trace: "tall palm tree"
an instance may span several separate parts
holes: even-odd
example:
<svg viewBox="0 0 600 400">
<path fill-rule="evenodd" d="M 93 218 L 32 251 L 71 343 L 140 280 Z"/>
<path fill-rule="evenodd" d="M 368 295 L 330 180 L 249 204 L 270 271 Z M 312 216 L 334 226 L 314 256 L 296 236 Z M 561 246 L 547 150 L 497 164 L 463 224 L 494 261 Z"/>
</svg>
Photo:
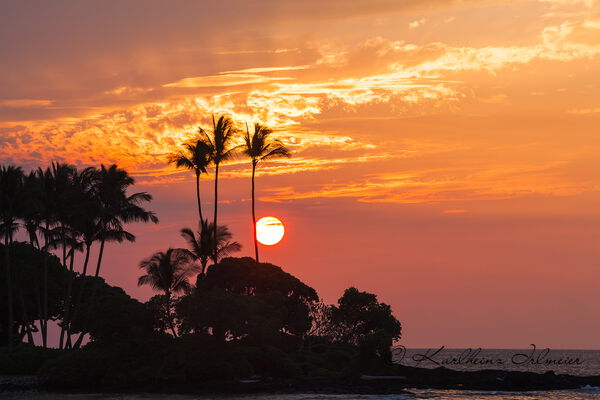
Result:
<svg viewBox="0 0 600 400">
<path fill-rule="evenodd" d="M 101 206 L 94 193 L 94 185 L 98 171 L 96 168 L 90 167 L 76 174 L 74 181 L 78 188 L 77 197 L 73 203 L 73 211 L 68 225 L 69 225 L 71 236 L 71 249 L 70 254 L 71 260 L 69 269 L 73 273 L 73 267 L 76 250 L 85 252 L 85 255 L 81 272 L 81 276 L 86 276 L 93 242 L 98 240 L 101 232 Z M 77 301 L 73 301 L 73 295 L 72 291 L 74 274 L 70 274 L 65 299 L 65 303 L 59 347 L 63 349 L 64 335 L 67 334 L 67 347 L 71 346 L 71 335 L 70 331 L 72 304 L 76 307 L 81 303 L 85 286 L 83 283 L 77 296 Z"/>
<path fill-rule="evenodd" d="M 158 223 L 158 219 L 154 213 L 143 208 L 142 203 L 152 201 L 152 196 L 145 192 L 141 192 L 128 195 L 127 191 L 130 186 L 134 185 L 135 181 L 126 171 L 114 164 L 109 167 L 102 165 L 93 178 L 92 191 L 94 199 L 99 203 L 100 211 L 97 237 L 100 243 L 95 273 L 95 277 L 99 277 L 106 242 L 114 241 L 119 243 L 126 240 L 131 242 L 135 241 L 135 236 L 123 228 L 125 224 L 133 222 L 149 222 Z M 89 308 L 94 304 L 97 285 L 93 286 L 89 304 Z M 81 344 L 85 335 L 83 330 L 73 347 L 78 348 Z M 72 315 L 74 321 L 81 308 L 77 308 Z"/>
<path fill-rule="evenodd" d="M 196 182 L 196 192 L 198 212 L 200 220 L 203 220 L 201 204 L 200 189 L 200 178 L 202 173 L 207 173 L 207 168 L 211 162 L 211 149 L 207 144 L 201 140 L 196 140 L 183 144 L 184 150 L 170 155 L 169 158 L 169 162 L 176 165 L 176 167 L 191 170 L 195 172 Z"/>
<path fill-rule="evenodd" d="M 141 204 L 152 200 L 152 196 L 145 192 L 141 192 L 128 195 L 127 191 L 130 186 L 134 185 L 135 181 L 126 171 L 114 164 L 109 167 L 102 165 L 95 178 L 94 187 L 94 196 L 101 206 L 100 229 L 100 246 L 95 275 L 99 275 L 105 245 L 106 241 L 135 241 L 135 236 L 123 230 L 123 224 L 134 222 L 149 222 L 158 223 L 158 219 L 154 213 L 143 208 Z"/>
<path fill-rule="evenodd" d="M 220 164 L 230 159 L 236 150 L 238 146 L 232 146 L 231 143 L 237 133 L 237 131 L 230 117 L 222 116 L 215 120 L 214 114 L 212 118 L 213 126 L 211 135 L 199 127 L 200 140 L 206 144 L 210 152 L 210 157 L 215 167 L 214 200 L 214 212 L 213 225 L 217 227 L 218 197 L 218 177 Z M 213 250 L 213 260 L 216 265 L 218 256 L 216 246 Z M 213 230 L 214 241 L 213 244 L 217 244 L 217 230 Z"/>
<path fill-rule="evenodd" d="M 50 168 L 44 170 L 40 167 L 35 172 L 39 189 L 40 223 L 39 229 L 44 240 L 42 248 L 44 256 L 43 274 L 40 327 L 43 347 L 47 347 L 47 323 L 49 319 L 48 310 L 48 278 L 49 244 L 51 240 L 51 231 L 50 227 L 54 225 L 56 221 L 57 211 L 57 204 L 55 182 L 52 172 Z"/>
<path fill-rule="evenodd" d="M 206 220 L 202 220 L 199 224 L 199 228 L 196 235 L 190 228 L 184 228 L 180 231 L 182 236 L 188 244 L 189 248 L 189 252 L 192 258 L 199 261 L 201 266 L 200 272 L 203 276 L 209 259 L 213 254 L 216 247 L 217 260 L 227 256 L 234 252 L 240 251 L 242 246 L 238 241 L 231 241 L 232 235 L 229 231 L 226 225 L 219 226 L 216 233 L 217 241 L 215 246 L 214 237 L 214 225 Z"/>
<path fill-rule="evenodd" d="M 7 333 L 8 346 L 10 350 L 14 344 L 13 340 L 14 317 L 13 296 L 11 270 L 10 249 L 14 232 L 18 229 L 17 218 L 20 218 L 22 200 L 24 175 L 22 169 L 12 165 L 7 166 L 0 166 L 0 232 L 4 237 L 4 246 L 6 277 L 6 291 L 8 311 Z"/>
<path fill-rule="evenodd" d="M 172 299 L 173 295 L 190 292 L 191 286 L 187 279 L 197 272 L 193 267 L 188 252 L 177 249 L 170 248 L 165 252 L 158 252 L 154 254 L 149 258 L 142 261 L 138 267 L 145 270 L 145 274 L 139 277 L 138 282 L 138 286 L 149 285 L 153 290 L 165 292 L 165 305 L 167 312 L 167 319 L 174 338 L 178 336 L 174 327 L 173 318 L 171 311 L 172 307 Z"/>
<path fill-rule="evenodd" d="M 47 240 L 60 243 L 62 250 L 62 260 L 63 266 L 67 267 L 66 255 L 68 251 L 67 246 L 67 237 L 69 233 L 69 222 L 75 213 L 75 209 L 79 207 L 80 201 L 80 196 L 79 187 L 77 184 L 77 169 L 71 165 L 54 162 L 43 173 L 46 175 L 49 192 L 48 201 L 52 204 L 48 206 L 52 213 L 52 220 L 53 230 L 48 232 Z"/>
<path fill-rule="evenodd" d="M 62 248 L 62 264 L 67 268 L 67 245 L 75 243 L 69 239 L 73 232 L 69 225 L 75 218 L 76 211 L 80 206 L 80 188 L 77 184 L 77 170 L 74 166 L 54 162 L 45 169 L 39 168 L 36 172 L 38 189 L 41 225 L 39 226 L 44 242 L 42 249 L 44 253 L 44 271 L 40 326 L 43 346 L 47 348 L 47 321 L 52 317 L 48 312 L 48 252 L 52 249 Z M 65 284 L 65 292 L 68 289 Z"/>
<path fill-rule="evenodd" d="M 251 159 L 252 165 L 251 191 L 252 193 L 252 217 L 254 236 L 255 258 L 259 263 L 259 257 L 257 236 L 256 229 L 255 202 L 255 174 L 258 164 L 262 161 L 280 157 L 290 157 L 290 152 L 279 139 L 274 139 L 269 136 L 274 132 L 272 130 L 256 122 L 254 128 L 254 132 L 251 134 L 246 123 L 246 133 L 244 137 L 243 152 Z"/>
<path fill-rule="evenodd" d="M 38 235 L 41 229 L 42 223 L 44 217 L 42 214 L 42 190 L 39 177 L 36 171 L 31 171 L 28 175 L 24 177 L 24 188 L 25 192 L 22 217 L 22 225 L 28 235 L 31 246 L 40 249 L 40 243 Z"/>
</svg>

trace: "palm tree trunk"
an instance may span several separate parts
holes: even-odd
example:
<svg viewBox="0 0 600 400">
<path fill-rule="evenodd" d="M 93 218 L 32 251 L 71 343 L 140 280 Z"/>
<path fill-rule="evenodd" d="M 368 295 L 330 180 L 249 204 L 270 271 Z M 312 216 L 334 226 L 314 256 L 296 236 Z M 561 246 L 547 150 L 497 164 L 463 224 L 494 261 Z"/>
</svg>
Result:
<svg viewBox="0 0 600 400">
<path fill-rule="evenodd" d="M 215 174 L 214 197 L 214 220 L 213 224 L 214 238 L 213 236 L 214 241 L 213 246 L 214 244 L 213 255 L 213 263 L 217 265 L 217 227 L 218 195 L 218 180 L 219 164 L 215 162 Z"/>
<path fill-rule="evenodd" d="M 88 244 L 86 244 L 86 255 L 84 261 L 82 272 L 82 275 L 85 276 L 87 271 L 87 267 L 88 265 L 91 248 L 91 245 L 92 243 Z"/>
<path fill-rule="evenodd" d="M 196 192 L 198 211 L 199 216 L 201 223 L 203 219 L 201 207 L 200 188 L 200 171 L 196 171 Z"/>
<path fill-rule="evenodd" d="M 47 346 L 47 332 L 48 310 L 48 261 L 49 257 L 48 250 L 48 233 L 49 225 L 47 221 L 45 225 L 44 240 L 44 271 L 43 294 L 43 307 L 42 320 L 40 323 L 42 333 L 42 337 L 43 347 L 46 348 Z"/>
<path fill-rule="evenodd" d="M 255 254 L 255 258 L 256 262 L 259 262 L 258 244 L 257 237 L 256 223 L 255 208 L 255 177 L 256 163 L 254 160 L 252 163 L 252 179 L 251 177 L 252 185 L 252 214 L 253 230 L 254 242 Z"/>
<path fill-rule="evenodd" d="M 62 244 L 62 263 L 65 268 L 67 268 L 66 259 L 66 237 L 64 224 L 61 224 Z"/>
<path fill-rule="evenodd" d="M 67 285 L 67 288 L 64 300 L 65 302 L 65 307 L 60 336 L 59 343 L 59 349 L 64 349 L 64 341 L 65 333 L 68 332 L 68 328 L 70 313 L 71 304 L 72 292 L 74 270 L 74 262 L 75 250 L 72 246 L 71 251 L 70 267 L 69 268 L 70 272 Z"/>
<path fill-rule="evenodd" d="M 67 268 L 67 259 L 66 242 L 65 225 L 61 222 L 61 229 L 62 251 L 62 264 L 66 270 Z M 70 282 L 73 276 L 70 273 L 69 276 L 65 282 L 63 282 L 63 300 L 67 303 Z M 63 347 L 64 331 L 64 327 L 61 327 L 61 333 L 59 341 L 59 348 L 62 349 Z"/>
<path fill-rule="evenodd" d="M 173 317 L 171 311 L 171 295 L 170 291 L 166 291 L 165 293 L 166 301 L 166 309 L 168 322 L 172 333 L 173 333 L 174 338 L 177 338 L 178 336 L 175 330 L 173 321 Z"/>
<path fill-rule="evenodd" d="M 95 277 L 98 277 L 100 269 L 103 256 L 104 249 L 105 243 L 105 238 L 101 239 L 101 243 L 99 252 L 98 256 L 97 265 L 95 273 Z"/>
<path fill-rule="evenodd" d="M 13 346 L 13 330 L 14 320 L 13 307 L 12 286 L 12 282 L 10 265 L 9 244 L 9 231 L 11 227 L 11 224 L 6 224 L 5 241 L 5 246 L 4 250 L 5 256 L 5 263 L 7 286 L 7 293 L 8 315 L 8 327 L 7 331 L 8 335 L 8 347 L 10 351 Z"/>
<path fill-rule="evenodd" d="M 36 300 L 38 315 L 40 318 L 40 331 L 41 329 L 41 324 L 42 326 L 41 319 L 42 313 L 41 309 L 40 298 L 39 287 L 37 279 L 35 279 L 35 290 Z M 30 245 L 38 250 L 42 250 L 40 248 L 39 240 L 37 236 L 37 233 L 34 232 L 32 236 L 30 233 Z M 35 326 L 35 319 L 33 323 Z"/>
<path fill-rule="evenodd" d="M 70 332 L 71 315 L 72 293 L 73 274 L 71 276 L 69 286 L 69 294 L 65 308 L 65 317 L 63 321 L 63 326 L 61 330 L 61 345 L 62 347 L 64 333 L 66 332 L 67 336 L 67 347 L 71 347 L 71 330 Z M 80 310 L 82 297 L 84 290 L 85 284 L 84 286 L 85 280 L 83 280 L 78 295 L 77 300 L 75 303 L 75 308 L 73 311 L 73 319 L 77 316 Z M 82 270 L 81 276 L 85 278 L 87 271 L 87 267 L 89 262 L 89 258 L 91 250 L 91 244 L 86 243 L 86 253 Z M 71 256 L 74 257 L 74 254 Z"/>
<path fill-rule="evenodd" d="M 96 269 L 95 273 L 95 277 L 98 277 L 102 261 L 105 243 L 104 237 L 101 241 Z M 96 281 L 91 285 L 93 286 L 89 302 L 90 309 L 95 301 L 97 289 Z M 80 347 L 84 337 L 86 333 L 85 330 L 82 331 L 73 346 L 74 349 L 78 349 Z M 83 326 L 84 330 L 87 323 L 84 321 Z"/>
<path fill-rule="evenodd" d="M 23 315 L 23 319 L 25 323 L 24 327 L 27 338 L 29 344 L 35 345 L 32 333 L 31 332 L 27 310 L 23 296 L 23 294 L 21 290 L 19 293 L 19 298 L 22 311 Z"/>
<path fill-rule="evenodd" d="M 39 332 L 40 331 L 43 339 L 43 334 L 45 330 L 45 327 L 43 323 L 43 309 L 41 299 L 39 284 L 38 280 L 35 280 L 35 294 L 36 296 L 37 314 L 39 318 L 40 328 Z"/>
</svg>

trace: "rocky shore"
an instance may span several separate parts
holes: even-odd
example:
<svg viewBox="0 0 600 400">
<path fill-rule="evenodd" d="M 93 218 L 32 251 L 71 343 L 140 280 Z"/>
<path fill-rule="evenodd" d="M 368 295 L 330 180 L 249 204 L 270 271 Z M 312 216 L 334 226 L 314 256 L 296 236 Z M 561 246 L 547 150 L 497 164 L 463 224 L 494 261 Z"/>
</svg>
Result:
<svg viewBox="0 0 600 400">
<path fill-rule="evenodd" d="M 485 370 L 469 372 L 452 370 L 443 367 L 431 369 L 401 366 L 397 366 L 396 371 L 401 374 L 393 376 L 366 376 L 344 379 L 327 379 L 323 378 L 305 379 L 263 379 L 259 378 L 234 381 L 215 381 L 174 387 L 166 387 L 154 382 L 150 382 L 142 388 L 134 387 L 114 387 L 106 388 L 107 391 L 142 392 L 169 392 L 207 394 L 289 393 L 358 394 L 408 394 L 411 388 L 511 391 L 577 389 L 586 386 L 600 386 L 600 376 L 578 376 L 558 374 L 551 372 L 542 374 L 530 372 L 495 370 Z M 36 376 L 0 376 L 0 391 L 16 390 L 45 389 L 59 391 L 81 390 L 81 388 L 49 387 Z"/>
<path fill-rule="evenodd" d="M 556 374 L 551 371 L 540 373 L 517 371 L 499 370 L 459 371 L 449 369 L 442 367 L 431 369 L 402 366 L 398 366 L 397 370 L 405 379 L 406 386 L 418 388 L 452 389 L 475 390 L 514 391 L 576 389 L 586 386 L 600 386 L 600 375 L 592 376 L 578 376 L 563 374 Z"/>
<path fill-rule="evenodd" d="M 37 376 L 27 375 L 0 375 L 0 391 L 17 390 L 24 390 L 35 389 L 41 385 Z"/>
</svg>

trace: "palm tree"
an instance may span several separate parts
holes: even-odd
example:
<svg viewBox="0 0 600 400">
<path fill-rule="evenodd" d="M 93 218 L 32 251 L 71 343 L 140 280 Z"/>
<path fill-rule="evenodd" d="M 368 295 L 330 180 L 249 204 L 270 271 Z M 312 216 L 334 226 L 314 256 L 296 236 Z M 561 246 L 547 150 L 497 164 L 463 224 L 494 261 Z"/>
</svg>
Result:
<svg viewBox="0 0 600 400">
<path fill-rule="evenodd" d="M 50 167 L 44 170 L 40 167 L 34 172 L 37 179 L 37 183 L 39 190 L 39 200 L 40 224 L 38 228 L 45 242 L 42 248 L 44 256 L 44 264 L 43 273 L 40 327 L 43 347 L 47 347 L 47 323 L 50 316 L 48 314 L 48 274 L 49 248 L 51 233 L 50 227 L 55 224 L 57 213 L 56 184 Z"/>
<path fill-rule="evenodd" d="M 80 204 L 80 188 L 77 183 L 77 169 L 72 165 L 52 162 L 54 163 L 43 172 L 48 180 L 49 195 L 47 200 L 52 204 L 48 207 L 52 213 L 52 220 L 49 226 L 54 225 L 52 231 L 48 231 L 47 242 L 51 241 L 56 242 L 56 246 L 60 242 L 62 250 L 62 260 L 63 266 L 67 267 L 66 254 L 67 256 L 67 236 L 69 233 L 69 223 Z M 48 247 L 48 243 L 44 244 Z"/>
<path fill-rule="evenodd" d="M 197 140 L 183 144 L 184 150 L 170 155 L 169 158 L 169 162 L 174 164 L 179 168 L 183 168 L 195 171 L 196 183 L 196 193 L 199 218 L 201 220 L 203 219 L 201 206 L 200 189 L 200 177 L 202 173 L 207 173 L 207 168 L 211 161 L 211 150 L 207 144 L 201 140 Z"/>
<path fill-rule="evenodd" d="M 77 182 L 77 170 L 74 166 L 54 162 L 45 169 L 39 168 L 36 172 L 39 199 L 38 203 L 41 223 L 38 228 L 42 233 L 44 244 L 42 248 L 44 252 L 44 271 L 40 326 L 43 346 L 47 348 L 47 321 L 52 317 L 48 312 L 48 263 L 49 251 L 54 248 L 62 247 L 62 263 L 67 269 L 67 244 L 75 245 L 75 237 L 70 225 L 75 219 L 81 203 L 81 188 Z M 65 293 L 69 290 L 65 284 Z"/>
<path fill-rule="evenodd" d="M 216 233 L 217 241 L 215 246 L 214 237 L 214 225 L 206 220 L 202 220 L 199 224 L 197 235 L 189 228 L 184 228 L 180 231 L 182 236 L 188 244 L 190 256 L 199 261 L 201 265 L 200 275 L 204 275 L 205 273 L 207 262 L 216 249 L 217 256 L 217 260 L 227 256 L 234 252 L 240 251 L 242 246 L 238 241 L 231 241 L 232 235 L 229 231 L 226 225 L 219 226 Z"/>
<path fill-rule="evenodd" d="M 115 241 L 120 242 L 126 240 L 131 242 L 135 241 L 135 236 L 123 230 L 123 224 L 133 222 L 149 222 L 158 223 L 158 219 L 154 213 L 143 208 L 141 204 L 152 200 L 152 196 L 144 191 L 127 196 L 127 189 L 136 182 L 125 170 L 114 164 L 109 167 L 102 165 L 96 176 L 93 184 L 94 196 L 101 206 L 100 229 L 98 236 L 100 240 L 100 247 L 95 274 L 98 278 L 106 241 Z"/>
<path fill-rule="evenodd" d="M 154 290 L 164 292 L 165 296 L 165 305 L 167 312 L 167 318 L 169 325 L 174 337 L 177 337 L 171 312 L 173 295 L 184 293 L 189 293 L 191 286 L 187 279 L 198 271 L 193 267 L 188 252 L 177 249 L 170 248 L 165 252 L 158 252 L 154 254 L 149 258 L 142 261 L 138 267 L 145 270 L 145 274 L 139 277 L 137 286 L 148 285 Z"/>
<path fill-rule="evenodd" d="M 134 185 L 135 181 L 126 171 L 114 164 L 109 167 L 102 165 L 94 175 L 92 185 L 92 196 L 98 202 L 100 209 L 99 213 L 97 238 L 100 242 L 96 268 L 94 276 L 99 277 L 106 242 L 116 242 L 120 243 L 126 240 L 130 242 L 135 241 L 136 236 L 124 230 L 124 224 L 132 222 L 149 222 L 158 223 L 158 219 L 154 213 L 143 208 L 141 204 L 152 200 L 152 196 L 145 192 L 141 192 L 128 195 L 127 191 L 130 186 Z M 93 285 L 89 303 L 89 307 L 93 306 L 98 285 Z M 86 331 L 82 331 L 73 347 L 77 348 L 81 345 Z M 74 311 L 72 320 L 75 320 L 81 308 Z"/>
<path fill-rule="evenodd" d="M 22 218 L 22 225 L 28 235 L 30 244 L 39 250 L 40 248 L 40 242 L 38 237 L 38 233 L 41 229 L 42 222 L 44 217 L 42 214 L 42 193 L 40 181 L 38 174 L 34 171 L 31 171 L 28 175 L 24 177 L 24 189 L 25 191 Z"/>
<path fill-rule="evenodd" d="M 290 152 L 279 139 L 273 139 L 269 137 L 274 131 L 258 123 L 255 123 L 253 134 L 250 134 L 247 124 L 246 127 L 246 132 L 244 139 L 243 152 L 251 159 L 252 165 L 252 217 L 254 236 L 255 258 L 259 263 L 258 243 L 256 229 L 255 202 L 255 174 L 257 166 L 260 162 L 279 157 L 290 157 Z"/>
<path fill-rule="evenodd" d="M 69 269 L 73 273 L 73 267 L 75 254 L 75 250 L 81 251 L 85 251 L 85 255 L 81 272 L 82 277 L 86 277 L 93 242 L 98 240 L 101 232 L 101 206 L 94 193 L 94 184 L 99 170 L 89 167 L 80 172 L 77 172 L 74 181 L 78 188 L 77 194 L 77 198 L 72 198 L 74 210 L 68 223 L 70 230 L 71 249 L 70 254 L 71 260 Z M 85 286 L 85 279 L 83 282 L 78 293 L 76 302 L 73 302 L 72 288 L 74 275 L 70 273 L 65 300 L 65 305 L 60 338 L 59 347 L 63 348 L 63 343 L 65 332 L 67 335 L 67 348 L 71 345 L 70 329 L 71 319 L 71 309 L 72 303 L 76 308 L 81 302 Z"/>
<path fill-rule="evenodd" d="M 4 236 L 4 248 L 5 260 L 8 315 L 7 336 L 9 349 L 12 349 L 13 344 L 13 330 L 14 320 L 13 297 L 11 272 L 10 263 L 10 246 L 12 242 L 14 232 L 18 229 L 17 218 L 20 218 L 22 200 L 24 175 L 22 169 L 12 165 L 7 166 L 0 166 L 0 231 Z"/>
<path fill-rule="evenodd" d="M 217 227 L 218 197 L 218 179 L 219 167 L 221 163 L 226 161 L 232 157 L 238 146 L 231 146 L 231 142 L 237 132 L 231 119 L 226 116 L 221 116 L 216 122 L 213 114 L 212 120 L 213 124 L 212 136 L 199 127 L 200 140 L 206 144 L 210 152 L 210 157 L 215 167 L 214 202 L 214 214 L 213 225 Z M 213 248 L 213 260 L 216 265 L 217 262 L 217 248 Z M 214 240 L 213 244 L 217 243 L 217 230 L 213 230 Z"/>
</svg>

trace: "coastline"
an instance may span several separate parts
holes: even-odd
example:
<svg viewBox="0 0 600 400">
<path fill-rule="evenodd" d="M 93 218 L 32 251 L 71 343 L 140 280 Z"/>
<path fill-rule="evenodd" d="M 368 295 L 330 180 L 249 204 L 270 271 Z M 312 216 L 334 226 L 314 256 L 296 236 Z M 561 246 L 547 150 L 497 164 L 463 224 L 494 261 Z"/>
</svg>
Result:
<svg viewBox="0 0 600 400">
<path fill-rule="evenodd" d="M 148 382 L 143 385 L 133 386 L 122 385 L 106 387 L 97 387 L 90 390 L 80 387 L 59 387 L 46 385 L 39 377 L 30 375 L 0 376 L 0 392 L 9 392 L 33 390 L 60 393 L 116 393 L 192 394 L 203 395 L 288 394 L 308 393 L 317 394 L 371 394 L 375 395 L 392 394 L 411 394 L 410 389 L 432 389 L 478 391 L 495 391 L 511 392 L 579 389 L 585 387 L 600 387 L 600 375 L 590 376 L 577 376 L 565 374 L 556 374 L 551 371 L 543 373 L 501 370 L 457 371 L 443 367 L 432 369 L 396 365 L 394 369 L 400 375 L 388 376 L 360 376 L 349 378 L 311 378 L 289 379 L 260 378 L 236 380 L 210 381 L 175 385 L 164 385 L 158 382 Z"/>
</svg>

